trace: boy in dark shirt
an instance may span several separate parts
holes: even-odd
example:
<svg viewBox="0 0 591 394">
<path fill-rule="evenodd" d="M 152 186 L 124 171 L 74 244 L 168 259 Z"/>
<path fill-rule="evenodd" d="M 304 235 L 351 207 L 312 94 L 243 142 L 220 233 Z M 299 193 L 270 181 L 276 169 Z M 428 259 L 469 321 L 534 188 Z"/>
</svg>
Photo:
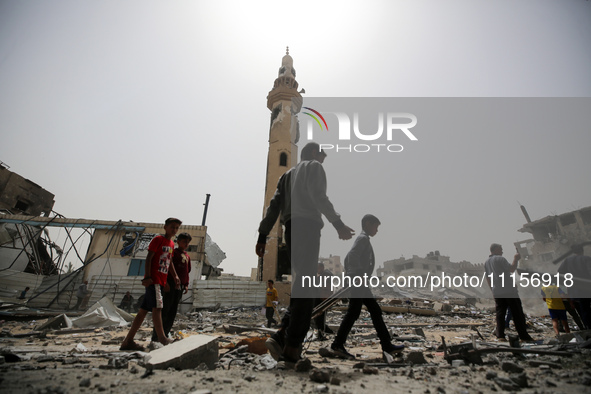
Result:
<svg viewBox="0 0 591 394">
<path fill-rule="evenodd" d="M 334 353 L 343 358 L 354 359 L 354 355 L 350 354 L 344 347 L 348 334 L 359 316 L 363 305 L 365 305 L 370 315 L 382 347 L 382 351 L 391 354 L 400 352 L 404 349 L 404 345 L 392 345 L 391 337 L 383 320 L 382 311 L 369 288 L 360 287 L 351 289 L 351 296 L 346 314 L 342 321 L 331 347 Z M 375 256 L 369 239 L 377 234 L 380 223 L 379 219 L 373 215 L 367 214 L 362 219 L 362 231 L 355 241 L 353 246 L 345 258 L 345 266 L 346 274 L 351 277 L 367 275 L 371 276 L 375 266 Z"/>
</svg>

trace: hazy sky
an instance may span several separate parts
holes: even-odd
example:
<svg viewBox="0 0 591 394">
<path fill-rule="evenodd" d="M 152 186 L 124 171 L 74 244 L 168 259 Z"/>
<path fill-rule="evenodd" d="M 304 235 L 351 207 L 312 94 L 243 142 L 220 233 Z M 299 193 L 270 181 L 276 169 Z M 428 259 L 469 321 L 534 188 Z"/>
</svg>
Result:
<svg viewBox="0 0 591 394">
<path fill-rule="evenodd" d="M 270 113 L 265 104 L 288 44 L 300 86 L 306 89 L 306 97 L 591 97 L 591 2 L 583 0 L 475 1 L 371 1 L 357 2 L 125 1 L 70 1 L 28 2 L 5 0 L 0 5 L 0 159 L 14 171 L 55 193 L 55 211 L 72 218 L 158 222 L 175 215 L 188 224 L 201 224 L 206 193 L 212 194 L 207 221 L 210 235 L 228 255 L 222 266 L 226 272 L 248 275 L 257 262 L 254 246 L 262 213 Z M 437 146 L 430 145 L 428 132 L 419 137 L 425 152 L 395 158 L 397 162 L 383 168 L 379 175 L 396 182 L 391 221 L 384 224 L 374 243 L 379 263 L 389 259 L 437 250 L 457 261 L 483 262 L 493 241 L 509 244 L 529 237 L 516 231 L 524 222 L 517 201 L 525 204 L 533 220 L 591 205 L 589 131 L 571 130 L 566 118 L 554 135 L 527 133 L 513 139 L 478 133 L 471 138 L 449 140 L 438 138 Z M 358 212 L 344 212 L 337 203 L 346 196 L 335 189 L 335 204 L 346 223 L 358 228 Z M 325 165 L 329 179 L 339 164 L 337 155 L 330 155 Z M 344 242 L 323 254 L 344 254 L 352 244 Z M 411 179 L 399 176 L 411 165 L 416 176 Z M 336 238 L 334 230 L 327 226 L 322 239 Z M 435 157 L 426 153 L 447 151 L 454 155 Z M 397 204 L 397 196 L 416 196 Z M 453 172 L 469 168 L 465 175 Z"/>
</svg>

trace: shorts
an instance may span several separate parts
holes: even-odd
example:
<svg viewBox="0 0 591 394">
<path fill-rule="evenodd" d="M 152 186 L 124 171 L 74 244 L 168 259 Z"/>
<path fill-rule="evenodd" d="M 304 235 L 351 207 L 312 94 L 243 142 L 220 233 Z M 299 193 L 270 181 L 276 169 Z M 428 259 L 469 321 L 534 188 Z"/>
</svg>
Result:
<svg viewBox="0 0 591 394">
<path fill-rule="evenodd" d="M 140 307 L 140 308 L 151 312 L 154 308 L 161 309 L 163 308 L 163 300 L 161 288 L 163 286 L 156 284 L 154 284 L 147 287 L 146 288 L 144 299 Z"/>
<path fill-rule="evenodd" d="M 556 320 L 555 319 L 563 321 L 563 320 L 567 320 L 567 315 L 566 310 L 552 309 L 548 309 L 549 312 L 552 320 Z"/>
</svg>

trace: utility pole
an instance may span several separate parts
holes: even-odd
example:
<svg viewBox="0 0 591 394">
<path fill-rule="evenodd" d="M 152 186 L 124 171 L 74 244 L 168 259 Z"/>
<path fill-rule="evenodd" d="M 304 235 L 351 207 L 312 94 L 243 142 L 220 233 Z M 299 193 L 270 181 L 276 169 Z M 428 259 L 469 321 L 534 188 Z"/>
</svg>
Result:
<svg viewBox="0 0 591 394">
<path fill-rule="evenodd" d="M 210 194 L 206 194 L 206 201 L 204 204 L 205 207 L 204 210 L 202 222 L 202 226 L 205 226 L 207 214 L 208 209 L 209 201 L 211 195 Z"/>
</svg>

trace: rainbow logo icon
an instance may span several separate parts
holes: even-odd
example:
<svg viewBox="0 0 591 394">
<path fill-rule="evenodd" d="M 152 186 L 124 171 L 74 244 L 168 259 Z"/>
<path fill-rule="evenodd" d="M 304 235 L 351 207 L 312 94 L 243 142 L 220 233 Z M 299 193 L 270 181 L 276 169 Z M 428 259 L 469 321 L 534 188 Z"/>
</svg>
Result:
<svg viewBox="0 0 591 394">
<path fill-rule="evenodd" d="M 307 107 L 302 107 L 312 112 L 318 116 L 322 121 L 326 127 L 327 132 L 328 131 L 328 127 L 326 122 L 323 116 L 317 111 L 311 108 Z M 322 131 L 323 129 L 323 127 L 318 118 L 312 114 L 307 112 L 305 112 L 303 113 L 311 117 L 317 122 L 321 129 Z"/>
</svg>

